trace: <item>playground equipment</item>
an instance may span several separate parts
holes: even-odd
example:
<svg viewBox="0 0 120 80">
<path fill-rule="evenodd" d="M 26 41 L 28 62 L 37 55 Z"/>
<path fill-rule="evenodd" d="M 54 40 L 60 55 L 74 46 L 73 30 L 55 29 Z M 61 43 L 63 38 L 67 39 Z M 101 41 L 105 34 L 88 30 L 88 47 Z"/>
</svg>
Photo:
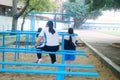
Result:
<svg viewBox="0 0 120 80">
<path fill-rule="evenodd" d="M 46 14 L 51 15 L 55 16 L 54 17 L 53 19 L 48 19 L 51 20 L 54 22 L 54 26 L 56 27 L 56 22 L 67 22 L 68 24 L 68 29 L 70 26 L 70 21 L 71 23 L 70 17 L 74 15 L 72 14 L 66 14 L 60 13 L 46 12 L 31 12 L 29 13 L 30 17 L 30 31 L 36 30 L 35 29 L 35 21 L 40 19 L 36 19 L 39 18 L 35 16 L 39 14 L 43 15 L 41 14 L 48 15 Z M 61 15 L 67 17 L 67 20 L 66 21 L 62 20 L 57 20 L 56 17 L 57 15 Z M 42 21 L 43 21 L 43 20 L 42 19 Z M 45 21 L 45 20 L 44 19 L 44 21 Z M 48 21 L 48 20 L 47 19 L 47 21 Z"/>
<path fill-rule="evenodd" d="M 84 64 L 65 64 L 65 54 L 70 54 L 75 53 L 76 55 L 83 56 L 87 56 L 87 55 L 84 50 L 64 50 L 64 36 L 77 36 L 77 34 L 69 34 L 65 32 L 59 32 L 59 36 L 60 36 L 62 40 L 61 41 L 62 45 L 61 43 L 61 50 L 60 50 L 56 52 L 47 52 L 39 50 L 38 50 L 34 48 L 29 47 L 29 45 L 34 46 L 35 42 L 35 40 L 37 32 L 34 31 L 35 21 L 36 20 L 34 15 L 37 14 L 44 14 L 40 12 L 31 12 L 29 13 L 30 17 L 31 25 L 30 31 L 12 31 L 0 32 L 1 35 L 2 33 L 2 37 L 1 40 L 2 44 L 0 46 L 0 52 L 2 56 L 1 57 L 0 66 L 1 64 L 0 71 L 1 72 L 17 73 L 34 74 L 50 74 L 48 75 L 52 74 L 56 75 L 56 80 L 65 80 L 65 76 L 67 75 L 78 76 L 92 76 L 97 77 L 99 74 L 96 72 L 89 71 L 87 72 L 79 72 L 81 71 L 73 72 L 65 71 L 65 68 L 70 68 L 68 67 L 75 68 L 82 68 L 93 69 L 94 67 L 94 65 Z M 36 55 L 36 54 L 38 51 L 42 53 L 43 54 L 51 54 L 62 55 L 61 61 L 62 62 L 58 64 L 54 64 L 44 63 L 39 64 L 28 62 L 23 62 L 17 61 L 17 57 L 19 60 L 20 56 L 19 54 L 24 53 L 26 53 L 30 54 L 31 53 Z M 19 68 L 18 66 L 33 66 L 33 67 L 35 66 L 42 67 L 40 66 L 49 67 L 55 67 L 59 69 L 55 70 L 41 70 L 23 69 Z M 6 34 L 14 34 L 16 36 L 15 39 L 15 46 L 13 47 L 5 46 L 6 40 Z M 53 13 L 43 13 L 46 14 L 52 14 L 56 16 L 57 15 L 64 15 L 68 16 L 68 29 L 70 26 L 70 16 L 72 16 L 73 15 L 69 14 Z M 6 61 L 5 56 L 8 53 L 14 53 L 14 61 Z M 24 48 L 20 46 L 21 36 L 24 37 L 24 42 L 25 42 L 24 46 L 25 46 Z M 9 68 L 9 65 L 13 65 L 18 67 L 15 68 Z M 53 22 L 56 22 L 56 20 L 54 19 L 55 21 Z M 7 67 L 5 66 L 8 65 Z"/>
<path fill-rule="evenodd" d="M 33 74 L 52 74 L 56 75 L 56 80 L 65 80 L 65 75 L 80 76 L 94 76 L 94 77 L 98 76 L 98 73 L 96 72 L 78 72 L 80 71 L 74 72 L 69 72 L 65 71 L 65 68 L 69 67 L 74 68 L 86 68 L 91 69 L 95 67 L 93 65 L 83 64 L 75 64 L 73 65 L 69 64 L 65 64 L 64 57 L 65 59 L 65 55 L 63 54 L 69 54 L 76 53 L 76 55 L 84 56 L 88 56 L 87 55 L 84 50 L 64 50 L 64 36 L 69 36 L 70 34 L 64 32 L 60 32 L 59 34 L 62 38 L 62 45 L 61 50 L 60 50 L 56 52 L 49 52 L 41 51 L 43 55 L 44 54 L 51 54 L 53 53 L 59 55 L 57 54 L 62 55 L 61 63 L 57 64 L 51 64 L 43 63 L 39 64 L 28 62 L 20 62 L 16 61 L 16 58 L 17 54 L 20 54 L 25 52 L 26 53 L 30 53 L 35 54 L 40 50 L 35 50 L 37 49 L 27 47 L 23 48 L 20 47 L 20 35 L 25 34 L 23 35 L 28 35 L 25 37 L 32 35 L 35 39 L 36 32 L 29 31 L 31 32 L 25 31 L 21 32 L 19 31 L 9 32 L 11 31 L 8 31 L 4 32 L 0 32 L 1 35 L 2 33 L 2 46 L 0 46 L 0 51 L 2 55 L 1 58 L 2 60 L 0 61 L 1 69 L 0 67 L 0 72 L 18 73 Z M 57 70 L 38 70 L 24 69 L 14 68 L 10 68 L 4 67 L 7 65 L 24 66 L 36 66 L 41 67 L 39 66 L 49 67 L 49 66 L 53 67 L 57 67 L 59 69 Z M 7 47 L 3 44 L 5 44 L 5 34 L 12 34 L 16 35 L 16 46 L 14 48 L 8 47 Z M 9 62 L 5 60 L 5 54 L 10 53 L 13 52 L 14 54 L 14 59 L 15 61 L 9 61 Z M 71 34 L 71 36 L 77 36 L 77 34 Z M 33 39 L 31 43 L 34 43 L 34 41 Z M 27 45 L 28 47 L 28 44 L 24 44 Z"/>
</svg>

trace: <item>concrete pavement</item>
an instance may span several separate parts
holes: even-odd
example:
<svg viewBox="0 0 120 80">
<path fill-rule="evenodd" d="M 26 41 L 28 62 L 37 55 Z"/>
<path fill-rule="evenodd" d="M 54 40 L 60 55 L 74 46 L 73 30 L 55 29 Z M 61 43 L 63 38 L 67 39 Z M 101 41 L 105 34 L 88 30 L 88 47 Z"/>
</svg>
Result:
<svg viewBox="0 0 120 80">
<path fill-rule="evenodd" d="M 100 60 L 102 63 L 103 63 L 112 70 L 115 74 L 116 75 L 120 78 L 119 74 L 120 76 L 120 48 L 113 47 L 111 44 L 115 42 L 119 42 L 120 44 L 120 37 L 106 34 L 93 30 L 75 30 L 74 32 L 78 34 L 81 40 L 85 43 L 86 43 L 86 44 L 95 54 Z"/>
</svg>

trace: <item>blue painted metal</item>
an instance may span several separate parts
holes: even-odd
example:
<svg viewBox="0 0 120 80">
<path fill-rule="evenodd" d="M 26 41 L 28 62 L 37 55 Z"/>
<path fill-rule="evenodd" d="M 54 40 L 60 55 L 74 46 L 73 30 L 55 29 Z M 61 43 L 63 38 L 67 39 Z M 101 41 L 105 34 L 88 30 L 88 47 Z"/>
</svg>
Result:
<svg viewBox="0 0 120 80">
<path fill-rule="evenodd" d="M 51 12 L 29 12 L 28 14 L 30 15 L 31 27 L 31 31 L 35 29 L 32 28 L 35 26 L 35 19 L 36 21 L 35 16 L 37 14 L 48 14 L 55 15 L 54 18 L 53 22 L 54 21 L 55 22 L 54 26 L 56 27 L 56 22 L 59 20 L 56 20 L 56 16 L 58 15 L 62 15 L 63 17 L 63 15 L 69 18 L 68 19 L 67 21 L 68 23 L 68 29 L 70 26 L 70 21 L 71 23 L 70 18 L 71 16 L 75 16 L 73 14 L 69 14 L 57 13 L 53 12 L 55 13 Z M 61 22 L 62 22 L 62 21 L 61 20 Z"/>
<path fill-rule="evenodd" d="M 2 47 L 5 47 L 5 35 L 3 33 L 2 40 Z M 2 53 L 2 61 L 5 61 L 4 56 L 5 56 L 5 52 L 3 50 Z M 2 70 L 4 67 L 4 65 L 2 65 Z"/>
<path fill-rule="evenodd" d="M 29 43 L 28 45 L 29 39 L 29 34 L 26 34 L 26 35 L 25 39 L 26 37 L 25 42 L 25 48 L 28 48 Z"/>
<path fill-rule="evenodd" d="M 35 25 L 35 19 L 34 14 L 31 14 L 30 19 L 30 31 L 34 31 L 35 27 L 34 29 Z"/>
<path fill-rule="evenodd" d="M 3 34 L 1 35 L 6 34 L 21 34 L 19 35 L 23 34 L 27 34 L 32 35 L 30 34 L 34 35 L 32 34 L 36 35 L 38 33 L 35 31 L 6 31 L 4 32 L 0 32 L 0 34 Z M 69 34 L 66 32 L 58 32 L 59 35 L 70 36 L 70 35 L 73 36 L 78 36 L 78 34 L 73 33 L 75 34 Z"/>
<path fill-rule="evenodd" d="M 48 74 L 61 75 L 66 75 L 79 76 L 93 76 L 97 77 L 98 75 L 98 73 L 96 72 L 73 72 L 59 71 L 45 70 L 32 70 L 18 69 L 0 69 L 0 72 L 4 72 L 15 73 L 21 73 L 34 74 Z M 63 80 L 64 80 L 64 79 L 63 78 Z"/>
<path fill-rule="evenodd" d="M 64 50 L 64 36 L 71 36 L 69 35 L 73 36 L 77 36 L 77 34 L 69 34 L 65 32 L 59 32 L 59 36 L 60 34 L 62 38 L 62 48 L 60 49 Z M 63 80 L 65 76 L 63 75 L 57 75 L 57 80 Z M 62 54 L 62 64 L 65 64 L 65 54 Z M 64 71 L 65 69 L 65 67 L 59 67 L 59 69 L 58 67 L 59 71 Z"/>
<path fill-rule="evenodd" d="M 24 52 L 31 53 L 31 54 L 36 54 L 37 52 L 41 52 L 42 54 L 53 54 L 54 53 L 54 54 L 62 54 L 63 55 L 63 54 L 73 54 L 74 53 L 75 55 L 80 55 L 80 56 L 87 56 L 87 54 L 83 50 L 58 50 L 57 52 L 47 52 L 47 51 L 42 51 L 38 49 L 31 48 L 31 49 L 26 49 L 26 48 L 2 48 L 2 47 L 0 48 L 0 52 L 3 52 L 4 51 L 4 52 L 20 52 L 20 53 L 24 53 Z M 63 63 L 63 64 L 65 64 Z M 63 61 L 64 62 L 64 61 Z"/>
<path fill-rule="evenodd" d="M 68 16 L 68 28 L 70 28 L 70 24 L 71 20 L 70 22 L 70 16 Z"/>
<path fill-rule="evenodd" d="M 23 66 L 38 66 L 51 67 L 63 67 L 76 68 L 85 68 L 90 69 L 94 68 L 94 65 L 86 64 L 73 64 L 75 65 L 71 64 L 57 64 L 59 63 L 54 64 L 44 63 L 39 64 L 28 62 L 0 62 L 1 65 L 13 65 L 20 66 L 18 65 Z"/>
<path fill-rule="evenodd" d="M 16 48 L 20 48 L 20 34 L 16 34 Z M 15 51 L 14 56 L 14 61 L 16 61 L 17 57 L 19 60 L 19 52 L 16 53 Z"/>
<path fill-rule="evenodd" d="M 2 54 L 2 62 L 0 62 L 1 66 L 2 64 L 2 69 L 0 69 L 0 72 L 9 72 L 24 73 L 28 73 L 32 72 L 36 74 L 54 74 L 56 75 L 56 80 L 63 80 L 65 79 L 65 75 L 68 74 L 81 76 L 85 76 L 85 75 L 89 76 L 91 73 L 91 75 L 95 75 L 98 76 L 98 73 L 96 72 L 94 73 L 90 72 L 92 73 L 87 72 L 89 73 L 83 72 L 73 72 L 75 73 L 71 72 L 73 73 L 69 72 L 65 72 L 65 67 L 81 68 L 93 68 L 93 66 L 91 65 L 79 65 L 73 64 L 75 65 L 65 64 L 65 54 L 73 54 L 73 53 L 77 55 L 83 56 L 87 56 L 87 55 L 84 50 L 64 50 L 64 36 L 77 36 L 77 34 L 69 34 L 65 32 L 59 32 L 59 34 L 62 38 L 62 50 L 58 50 L 57 52 L 49 52 L 38 50 L 34 48 L 24 47 L 26 48 L 21 48 L 20 45 L 20 36 L 21 34 L 25 34 L 27 38 L 25 39 L 27 39 L 26 42 L 26 46 L 28 46 L 29 39 L 32 39 L 28 37 L 31 36 L 31 35 L 35 37 L 36 34 L 38 34 L 34 31 L 11 31 L 13 32 L 9 31 L 5 31 L 7 32 L 0 32 L 1 33 L 4 35 L 7 34 L 16 34 L 16 48 L 8 48 L 4 46 L 5 42 L 4 43 L 5 39 L 3 35 L 2 44 L 2 46 L 0 48 L 0 52 L 5 53 L 3 52 L 8 52 L 23 53 L 21 52 L 25 53 L 24 52 L 35 54 L 39 51 L 41 51 L 41 53 L 46 54 L 62 54 L 62 64 L 36 64 L 32 63 L 20 62 L 21 63 L 17 62 L 4 62 L 4 58 L 5 56 L 6 55 Z M 47 71 L 45 72 L 44 70 L 22 70 L 22 71 L 18 69 L 16 70 L 18 71 L 11 69 L 7 69 L 3 67 L 6 65 L 15 65 L 30 66 L 43 66 L 47 67 L 50 66 L 54 67 L 58 67 L 58 71 L 50 71 L 52 72 Z M 16 61 L 16 55 L 14 55 L 15 59 Z M 44 73 L 42 72 L 44 71 Z M 62 73 L 59 73 L 60 72 Z"/>
<path fill-rule="evenodd" d="M 47 14 L 56 15 L 54 14 L 58 15 L 62 15 L 66 16 L 70 15 L 71 16 L 75 16 L 72 14 L 61 13 L 53 12 L 30 12 L 27 14 L 31 15 L 35 14 L 33 15 L 38 14 Z"/>
</svg>

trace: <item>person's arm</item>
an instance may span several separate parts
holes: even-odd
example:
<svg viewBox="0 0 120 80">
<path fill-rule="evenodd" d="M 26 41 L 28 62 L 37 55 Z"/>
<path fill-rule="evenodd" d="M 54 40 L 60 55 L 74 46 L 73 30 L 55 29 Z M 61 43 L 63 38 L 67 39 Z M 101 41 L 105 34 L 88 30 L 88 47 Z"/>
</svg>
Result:
<svg viewBox="0 0 120 80">
<path fill-rule="evenodd" d="M 39 43 L 43 38 L 43 36 L 38 36 L 38 38 L 36 40 L 35 49 L 37 47 Z"/>
<path fill-rule="evenodd" d="M 75 46 L 78 46 L 78 42 L 79 38 L 76 36 L 74 36 L 74 42 Z"/>
</svg>

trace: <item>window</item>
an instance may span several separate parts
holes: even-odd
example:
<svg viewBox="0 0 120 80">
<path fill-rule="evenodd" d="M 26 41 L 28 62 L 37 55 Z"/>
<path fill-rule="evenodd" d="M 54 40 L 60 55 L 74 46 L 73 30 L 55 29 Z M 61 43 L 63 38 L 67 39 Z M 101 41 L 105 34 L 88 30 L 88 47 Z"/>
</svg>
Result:
<svg viewBox="0 0 120 80">
<path fill-rule="evenodd" d="M 0 6 L 0 15 L 7 16 L 12 16 L 12 8 L 3 6 Z"/>
</svg>

